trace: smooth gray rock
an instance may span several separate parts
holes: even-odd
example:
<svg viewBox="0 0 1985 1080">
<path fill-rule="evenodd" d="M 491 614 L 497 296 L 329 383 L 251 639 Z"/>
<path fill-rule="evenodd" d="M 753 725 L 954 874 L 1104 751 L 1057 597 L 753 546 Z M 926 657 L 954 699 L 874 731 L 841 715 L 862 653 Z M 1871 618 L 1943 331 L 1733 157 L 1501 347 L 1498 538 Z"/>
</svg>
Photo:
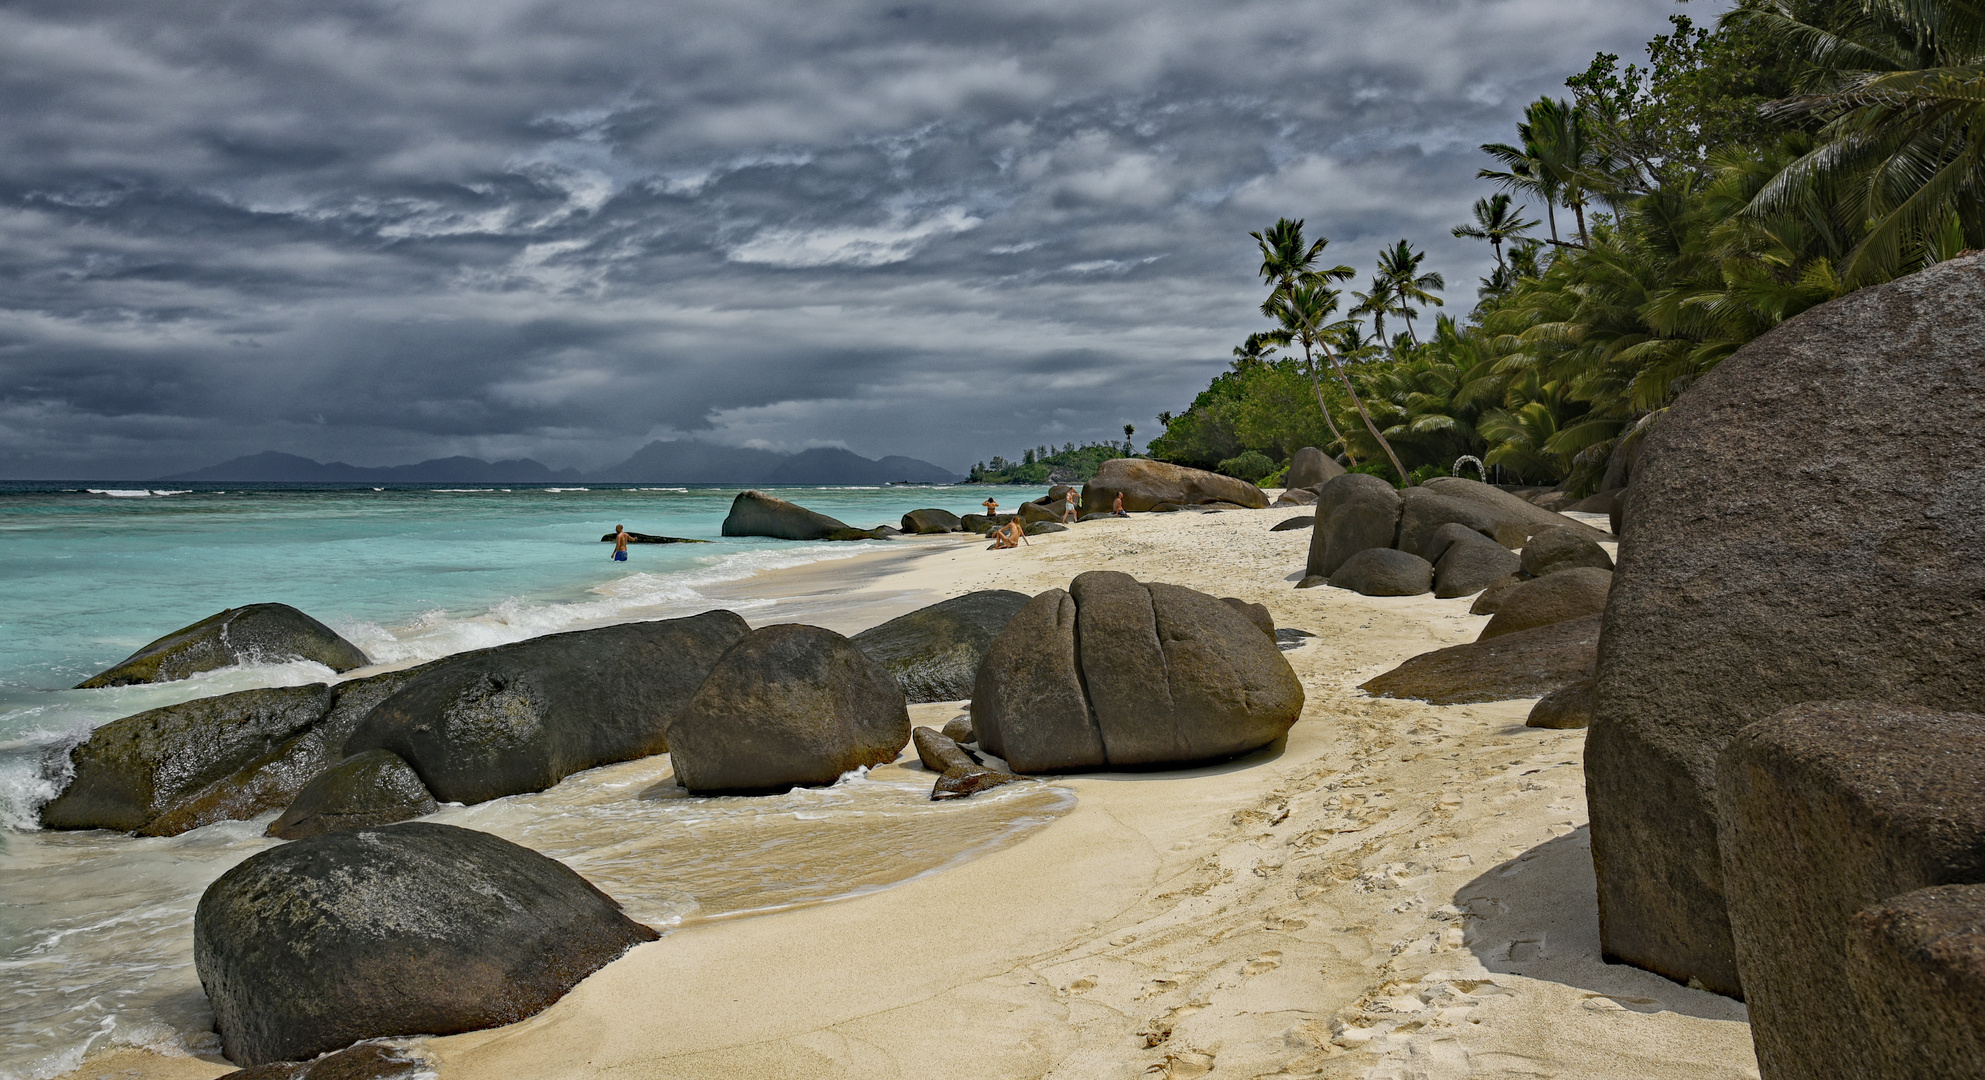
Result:
<svg viewBox="0 0 1985 1080">
<path fill-rule="evenodd" d="M 1440 530 L 1452 524 L 1462 525 L 1509 548 L 1521 547 L 1527 535 L 1527 524 L 1514 518 L 1497 513 L 1481 503 L 1446 496 L 1426 487 L 1412 487 L 1401 492 L 1401 515 L 1393 548 L 1420 556 L 1431 562 L 1439 558 L 1432 539 Z"/>
<path fill-rule="evenodd" d="M 266 829 L 268 835 L 291 841 L 328 832 L 383 826 L 433 813 L 439 806 L 412 768 L 395 754 L 385 750 L 374 750 L 355 755 L 324 771 L 306 785 L 282 815 Z"/>
<path fill-rule="evenodd" d="M 1037 536 L 1069 531 L 1067 526 L 1054 521 L 1037 521 L 1026 526 L 1023 533 L 1028 536 Z"/>
<path fill-rule="evenodd" d="M 1272 615 L 1264 604 L 1248 602 L 1235 597 L 1221 597 L 1222 602 L 1229 605 L 1239 612 L 1271 638 L 1276 637 L 1276 628 Z"/>
<path fill-rule="evenodd" d="M 407 761 L 439 800 L 473 804 L 508 795 L 544 790 L 574 772 L 668 751 L 667 726 L 692 698 L 724 653 L 750 632 L 742 617 L 721 609 L 686 618 L 625 624 L 545 636 L 439 661 L 372 710 L 345 744 L 346 755 L 386 748 Z"/>
<path fill-rule="evenodd" d="M 856 529 L 838 520 L 757 490 L 747 490 L 737 495 L 721 527 L 722 536 L 754 536 L 803 541 L 878 539 L 879 535 L 870 530 Z"/>
<path fill-rule="evenodd" d="M 1030 599 L 1026 594 L 1010 590 L 983 590 L 952 598 L 909 613 L 861 632 L 851 639 L 859 649 L 894 675 L 911 703 L 958 700 L 970 697 L 977 671 L 994 639 L 1010 620 Z"/>
<path fill-rule="evenodd" d="M 1270 531 L 1288 531 L 1313 528 L 1315 520 L 1314 515 L 1301 515 L 1286 519 L 1272 527 Z"/>
<path fill-rule="evenodd" d="M 1569 527 L 1595 540 L 1612 539 L 1606 533 L 1560 514 L 1538 507 L 1500 488 L 1466 477 L 1436 477 L 1428 479 L 1420 486 L 1445 497 L 1478 503 L 1504 520 L 1519 523 L 1526 536 L 1552 526 Z"/>
<path fill-rule="evenodd" d="M 949 736 L 927 727 L 915 727 L 911 734 L 924 768 L 941 774 L 933 788 L 931 799 L 937 801 L 963 797 L 1019 780 L 1017 775 L 982 765 Z"/>
<path fill-rule="evenodd" d="M 84 689 L 180 680 L 201 672 L 247 663 L 276 663 L 298 660 L 314 661 L 341 673 L 370 663 L 360 650 L 318 621 L 288 604 L 264 603 L 228 609 L 155 640 L 111 668 L 80 683 L 76 689 Z"/>
<path fill-rule="evenodd" d="M 966 514 L 960 519 L 963 531 L 986 535 L 994 529 L 1003 527 L 1013 520 L 1014 515 L 1008 514 L 991 515 L 975 514 Z"/>
<path fill-rule="evenodd" d="M 1521 569 L 1532 577 L 1541 577 L 1565 570 L 1587 568 L 1611 572 L 1614 568 L 1614 561 L 1597 542 L 1568 528 L 1554 527 L 1539 531 L 1522 546 Z"/>
<path fill-rule="evenodd" d="M 1435 564 L 1434 595 L 1440 598 L 1453 598 L 1483 591 L 1519 570 L 1519 557 L 1497 542 L 1458 525 L 1443 526 L 1464 533 L 1445 545 L 1434 544 L 1442 549 Z"/>
<path fill-rule="evenodd" d="M 1314 489 L 1348 472 L 1343 466 L 1316 447 L 1302 447 L 1293 456 L 1283 485 L 1288 489 Z"/>
<path fill-rule="evenodd" d="M 1978 1076 L 1985 1059 L 1985 842 L 1985 717 L 1873 702 L 1804 703 L 1744 728 L 1727 742 L 1718 763 L 1715 797 L 1725 893 L 1761 1076 L 1773 1080 L 1958 1078 Z"/>
<path fill-rule="evenodd" d="M 1078 609 L 1067 591 L 1056 589 L 1037 595 L 1011 620 L 988 651 L 976 677 L 969 714 L 981 748 L 1007 761 L 1017 773 L 1092 770 L 1107 765 L 1101 734 L 1086 698 L 1076 660 L 1075 635 Z"/>
<path fill-rule="evenodd" d="M 922 509 L 908 512 L 901 519 L 901 531 L 908 534 L 938 534 L 965 531 L 959 516 L 942 509 Z"/>
<path fill-rule="evenodd" d="M 526 1018 L 554 1002 L 586 976 L 657 933 L 623 916 L 617 903 L 564 865 L 493 835 L 433 823 L 411 822 L 385 828 L 325 833 L 251 855 L 208 887 L 197 906 L 193 932 L 194 960 L 228 1059 L 245 1066 L 309 1058 L 365 1039 L 418 1034 L 443 1035 L 497 1026 Z"/>
<path fill-rule="evenodd" d="M 1550 729 L 1583 729 L 1589 726 L 1593 705 L 1595 687 L 1593 680 L 1587 678 L 1573 682 L 1541 698 L 1531 711 L 1526 720 L 1526 726 Z"/>
<path fill-rule="evenodd" d="M 785 791 L 797 786 L 831 784 L 851 769 L 890 763 L 911 738 L 905 695 L 894 676 L 841 635 L 819 627 L 787 624 L 764 627 L 742 638 L 719 659 L 688 704 L 667 722 L 667 740 L 677 783 L 698 794 Z"/>
<path fill-rule="evenodd" d="M 1366 474 L 1348 473 L 1324 484 L 1319 493 L 1305 575 L 1329 577 L 1357 552 L 1375 548 L 1390 548 L 1395 541 L 1401 509 L 1401 497 L 1389 483 Z"/>
<path fill-rule="evenodd" d="M 1285 489 L 1271 504 L 1277 507 L 1285 506 L 1314 505 L 1318 498 L 1314 491 L 1306 488 L 1292 488 Z"/>
<path fill-rule="evenodd" d="M 1382 548 L 1373 548 L 1358 552 L 1345 561 L 1329 579 L 1330 585 L 1370 596 L 1409 596 L 1423 594 L 1431 590 L 1434 568 L 1422 558 L 1407 552 Z"/>
<path fill-rule="evenodd" d="M 1480 633 L 1480 641 L 1561 621 L 1604 614 L 1613 577 L 1610 571 L 1580 566 L 1523 582 L 1501 596 L 1490 622 Z"/>
<path fill-rule="evenodd" d="M 965 714 L 953 718 L 945 724 L 941 731 L 945 736 L 960 744 L 977 743 L 977 737 L 969 714 Z"/>
<path fill-rule="evenodd" d="M 1408 659 L 1397 667 L 1361 685 L 1372 696 L 1416 699 L 1439 705 L 1476 703 L 1546 695 L 1578 680 L 1591 678 L 1598 650 L 1601 616 L 1591 616 L 1425 653 Z"/>
<path fill-rule="evenodd" d="M 1487 585 L 1471 605 L 1469 613 L 1473 615 L 1495 615 L 1502 601 L 1510 592 L 1530 579 L 1519 572 L 1514 572 Z"/>
<path fill-rule="evenodd" d="M 1802 701 L 1858 699 L 1965 711 L 1985 700 L 1985 666 L 1977 662 L 1985 632 L 1985 365 L 1985 259 L 1973 254 L 1813 308 L 1746 345 L 1690 386 L 1649 432 L 1629 492 L 1585 767 L 1604 950 L 1611 957 L 1727 993 L 1740 993 L 1714 828 L 1715 755 L 1742 727 Z"/>
</svg>

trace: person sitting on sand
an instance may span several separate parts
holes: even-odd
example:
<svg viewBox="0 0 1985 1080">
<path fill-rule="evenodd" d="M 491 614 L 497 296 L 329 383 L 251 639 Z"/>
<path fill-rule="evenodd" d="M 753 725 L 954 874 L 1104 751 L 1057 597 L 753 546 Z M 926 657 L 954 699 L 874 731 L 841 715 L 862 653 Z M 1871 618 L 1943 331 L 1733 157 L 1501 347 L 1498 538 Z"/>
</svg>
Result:
<svg viewBox="0 0 1985 1080">
<path fill-rule="evenodd" d="M 621 562 L 627 561 L 627 548 L 630 538 L 623 525 L 617 524 L 615 528 L 615 546 L 611 557 L 612 561 Z"/>
<path fill-rule="evenodd" d="M 1113 516 L 1120 517 L 1127 517 L 1128 515 L 1124 508 L 1123 501 L 1123 494 L 1120 492 L 1115 495 L 1113 503 L 1112 512 Z"/>
<path fill-rule="evenodd" d="M 990 496 L 980 504 L 985 508 L 986 514 L 989 518 L 998 515 L 998 504 L 995 497 Z"/>
<path fill-rule="evenodd" d="M 1023 524 L 1016 515 L 1003 527 L 992 532 L 993 542 L 987 550 L 1015 548 L 1024 543 L 1031 544 L 1026 537 Z"/>
<path fill-rule="evenodd" d="M 1063 523 L 1069 523 L 1077 521 L 1077 495 L 1075 490 L 1071 485 L 1064 493 L 1064 504 Z"/>
</svg>

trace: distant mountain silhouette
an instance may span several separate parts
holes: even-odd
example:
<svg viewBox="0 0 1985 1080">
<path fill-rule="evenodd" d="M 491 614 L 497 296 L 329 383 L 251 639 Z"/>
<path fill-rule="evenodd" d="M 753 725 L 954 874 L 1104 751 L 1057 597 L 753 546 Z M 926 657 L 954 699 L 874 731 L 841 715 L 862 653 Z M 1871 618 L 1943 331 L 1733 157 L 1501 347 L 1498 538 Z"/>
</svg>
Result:
<svg viewBox="0 0 1985 1080">
<path fill-rule="evenodd" d="M 415 464 L 389 467 L 359 467 L 340 462 L 322 463 L 299 456 L 270 451 L 238 458 L 203 469 L 161 478 L 160 482 L 193 481 L 224 482 L 381 482 L 404 483 L 548 483 L 581 481 L 581 475 L 577 469 L 555 470 L 529 458 L 490 462 L 463 456 L 429 460 Z"/>
<path fill-rule="evenodd" d="M 875 461 L 839 448 L 815 448 L 791 454 L 746 448 L 724 447 L 693 440 L 653 441 L 622 463 L 599 471 L 589 478 L 605 482 L 693 485 L 781 485 L 878 484 L 901 481 L 948 484 L 961 478 L 958 474 L 919 459 L 893 455 Z"/>
<path fill-rule="evenodd" d="M 658 483 L 677 485 L 806 485 L 879 484 L 900 481 L 946 483 L 960 479 L 959 475 L 927 462 L 903 456 L 889 456 L 875 461 L 838 448 L 816 448 L 793 454 L 745 448 L 719 446 L 693 440 L 653 441 L 620 464 L 583 475 L 576 469 L 554 470 L 530 458 L 491 462 L 460 456 L 389 467 L 359 467 L 340 462 L 322 463 L 304 457 L 272 451 L 237 458 L 207 468 L 160 478 L 157 482 L 205 481 L 217 482 L 559 483 L 563 482 Z"/>
</svg>

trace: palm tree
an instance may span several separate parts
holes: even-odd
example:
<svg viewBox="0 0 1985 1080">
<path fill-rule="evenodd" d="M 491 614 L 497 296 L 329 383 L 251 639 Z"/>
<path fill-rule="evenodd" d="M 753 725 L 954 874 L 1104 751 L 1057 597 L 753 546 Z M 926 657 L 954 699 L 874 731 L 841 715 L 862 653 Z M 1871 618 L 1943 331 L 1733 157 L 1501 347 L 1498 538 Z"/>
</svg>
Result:
<svg viewBox="0 0 1985 1080">
<path fill-rule="evenodd" d="M 1381 432 L 1348 376 L 1338 355 L 1331 347 L 1331 342 L 1340 337 L 1351 324 L 1344 322 L 1327 322 L 1340 304 L 1340 291 L 1332 288 L 1319 277 L 1305 281 L 1301 280 L 1273 294 L 1263 306 L 1263 313 L 1277 320 L 1282 332 L 1302 347 L 1311 379 L 1316 385 L 1319 405 L 1337 438 L 1344 441 L 1323 400 L 1314 362 L 1314 353 L 1322 353 L 1374 439 L 1383 450 L 1404 483 L 1410 485 L 1411 479 L 1390 444 Z"/>
<path fill-rule="evenodd" d="M 1590 243 L 1584 212 L 1590 192 L 1603 189 L 1611 172 L 1597 142 L 1588 135 L 1588 120 L 1578 108 L 1560 99 L 1542 98 L 1526 107 L 1525 120 L 1517 125 L 1521 147 L 1498 143 L 1482 144 L 1480 148 L 1505 166 L 1504 170 L 1479 169 L 1476 178 L 1493 180 L 1507 190 L 1528 191 L 1545 200 L 1553 245 L 1562 245 L 1555 220 L 1555 206 L 1561 204 L 1575 211 L 1581 247 Z"/>
<path fill-rule="evenodd" d="M 1318 265 L 1329 240 L 1321 237 L 1309 242 L 1304 236 L 1304 219 L 1281 218 L 1267 230 L 1249 233 L 1257 241 L 1262 260 L 1257 274 L 1272 286 L 1270 296 L 1262 305 L 1262 313 L 1283 323 L 1280 328 L 1267 334 L 1250 336 L 1250 343 L 1259 339 L 1286 344 L 1299 338 L 1289 324 L 1281 319 L 1277 304 L 1278 298 L 1301 286 L 1321 286 L 1330 281 L 1348 279 L 1356 272 L 1345 264 L 1322 270 Z M 1305 363 L 1320 410 L 1335 439 L 1344 446 L 1356 464 L 1355 455 L 1332 417 L 1324 396 L 1312 353 L 1313 333 L 1304 343 Z"/>
<path fill-rule="evenodd" d="M 1518 206 L 1513 212 L 1510 208 L 1511 198 L 1507 193 L 1498 192 L 1490 197 L 1476 200 L 1473 207 L 1474 225 L 1453 226 L 1452 235 L 1458 238 L 1485 239 L 1491 243 L 1497 263 L 1498 272 L 1507 274 L 1507 266 L 1503 253 L 1503 243 L 1523 239 L 1525 233 L 1540 222 L 1521 220 L 1521 212 L 1528 207 Z"/>
<path fill-rule="evenodd" d="M 1256 332 L 1250 334 L 1241 346 L 1235 347 L 1232 351 L 1235 358 L 1232 364 L 1234 370 L 1243 371 L 1250 370 L 1272 361 L 1275 355 L 1274 341 L 1275 337 L 1273 332 Z"/>
<path fill-rule="evenodd" d="M 1822 119 L 1820 145 L 1787 167 L 1757 195 L 1750 212 L 1759 216 L 1784 211 L 1830 187 L 1840 187 L 1867 231 L 1849 254 L 1842 276 L 1852 286 L 1879 281 L 1968 248 L 1985 247 L 1985 8 L 1975 0 L 1869 0 L 1834 31 L 1800 22 L 1782 10 L 1767 8 L 1741 15 L 1768 29 L 1815 64 L 1831 85 L 1827 90 L 1773 103 L 1777 115 Z"/>
<path fill-rule="evenodd" d="M 1412 323 L 1415 314 L 1414 305 L 1429 304 L 1439 307 L 1445 302 L 1428 290 L 1445 289 L 1444 277 L 1437 272 L 1417 273 L 1426 253 L 1414 251 L 1408 240 L 1403 239 L 1380 252 L 1377 277 L 1386 280 L 1389 292 L 1397 301 L 1397 310 L 1405 321 L 1409 338 L 1417 347 L 1419 342 Z"/>
<path fill-rule="evenodd" d="M 1359 302 L 1351 311 L 1352 316 L 1369 315 L 1373 321 L 1373 331 L 1372 340 L 1382 345 L 1385 340 L 1383 325 L 1386 315 L 1403 313 L 1405 309 L 1392 290 L 1391 282 L 1381 274 L 1374 274 L 1369 292 L 1353 292 L 1352 296 Z"/>
</svg>

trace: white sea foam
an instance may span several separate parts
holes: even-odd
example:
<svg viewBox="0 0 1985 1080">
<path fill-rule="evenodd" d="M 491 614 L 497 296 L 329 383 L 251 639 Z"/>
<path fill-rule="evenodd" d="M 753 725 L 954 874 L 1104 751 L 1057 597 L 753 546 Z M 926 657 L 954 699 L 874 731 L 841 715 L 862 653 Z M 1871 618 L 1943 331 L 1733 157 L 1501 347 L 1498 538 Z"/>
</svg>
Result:
<svg viewBox="0 0 1985 1080">
<path fill-rule="evenodd" d="M 567 488 L 551 487 L 543 490 L 550 493 L 585 492 L 590 492 L 590 488 L 579 487 Z"/>
<path fill-rule="evenodd" d="M 193 493 L 187 490 L 116 489 L 85 489 L 86 493 L 116 498 L 142 498 L 181 495 Z"/>
</svg>

